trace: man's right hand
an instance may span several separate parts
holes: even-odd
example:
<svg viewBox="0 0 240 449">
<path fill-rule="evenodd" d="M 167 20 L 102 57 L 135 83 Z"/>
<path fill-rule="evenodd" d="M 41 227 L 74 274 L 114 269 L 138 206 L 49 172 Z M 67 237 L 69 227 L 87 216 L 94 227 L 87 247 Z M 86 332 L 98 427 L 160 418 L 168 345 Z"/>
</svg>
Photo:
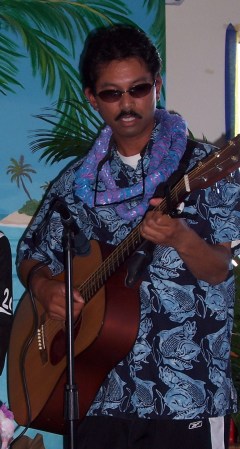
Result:
<svg viewBox="0 0 240 449">
<path fill-rule="evenodd" d="M 52 277 L 52 273 L 46 265 L 35 271 L 32 271 L 29 288 L 30 287 L 34 296 L 41 304 L 44 308 L 51 319 L 62 320 L 66 321 L 66 294 L 65 283 Z M 23 282 L 26 286 L 30 271 L 39 263 L 35 261 L 26 260 L 21 263 L 19 269 L 20 275 Z M 84 301 L 77 289 L 73 289 L 73 317 L 75 321 L 78 318 L 84 305 Z"/>
</svg>

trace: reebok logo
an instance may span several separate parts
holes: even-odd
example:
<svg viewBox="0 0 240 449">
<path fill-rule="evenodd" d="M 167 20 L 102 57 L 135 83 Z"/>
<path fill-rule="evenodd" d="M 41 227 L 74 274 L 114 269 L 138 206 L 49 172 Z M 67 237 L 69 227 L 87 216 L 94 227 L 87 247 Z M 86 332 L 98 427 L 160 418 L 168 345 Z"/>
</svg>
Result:
<svg viewBox="0 0 240 449">
<path fill-rule="evenodd" d="M 190 423 L 188 427 L 190 430 L 202 427 L 202 421 L 198 421 Z"/>
</svg>

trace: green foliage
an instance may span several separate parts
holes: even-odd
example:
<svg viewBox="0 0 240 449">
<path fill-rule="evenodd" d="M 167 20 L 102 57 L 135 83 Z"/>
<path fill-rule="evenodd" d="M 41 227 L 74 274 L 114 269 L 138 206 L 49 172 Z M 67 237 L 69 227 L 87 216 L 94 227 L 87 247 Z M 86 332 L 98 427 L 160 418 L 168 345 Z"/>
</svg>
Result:
<svg viewBox="0 0 240 449">
<path fill-rule="evenodd" d="M 18 213 L 21 214 L 25 214 L 31 216 L 33 216 L 37 209 L 40 203 L 40 202 L 34 199 L 30 199 L 32 200 L 28 200 L 22 207 L 22 208 L 18 210 Z"/>
<path fill-rule="evenodd" d="M 165 0 L 144 0 L 144 4 L 149 12 L 155 11 L 155 19 L 152 24 L 150 31 L 156 42 L 156 45 L 161 56 L 163 65 L 163 71 L 165 74 L 166 68 L 166 57 L 165 34 Z"/>
<path fill-rule="evenodd" d="M 1 0 L 0 19 L 0 92 L 6 95 L 7 91 L 14 91 L 14 87 L 21 84 L 16 81 L 19 58 L 28 56 L 31 62 L 33 75 L 40 74 L 42 85 L 47 95 L 58 94 L 57 106 L 68 112 L 69 117 L 75 117 L 75 109 L 64 100 L 76 100 L 83 99 L 83 94 L 80 85 L 78 72 L 73 66 L 72 62 L 75 58 L 75 51 L 78 46 L 79 40 L 83 42 L 92 28 L 99 27 L 114 22 L 130 22 L 127 16 L 129 12 L 124 2 L 112 0 L 103 1 L 75 0 L 70 1 L 66 0 Z M 12 34 L 16 34 L 16 39 L 12 39 Z M 57 87 L 60 82 L 60 88 Z"/>
<path fill-rule="evenodd" d="M 46 158 L 46 162 L 54 163 L 70 157 L 80 157 L 84 156 L 91 146 L 102 128 L 103 122 L 94 111 L 90 109 L 89 104 L 85 102 L 75 102 L 71 101 L 72 105 L 75 109 L 76 117 L 68 120 L 67 114 L 59 109 L 54 109 L 46 108 L 44 113 L 37 116 L 36 117 L 53 126 L 52 130 L 40 129 L 33 132 L 33 140 L 30 145 L 33 152 L 37 151 L 41 151 L 40 159 Z M 86 124 L 81 121 L 81 116 L 84 116 L 86 120 Z"/>
<path fill-rule="evenodd" d="M 78 72 L 75 68 L 76 51 L 79 46 L 79 41 L 83 43 L 91 30 L 103 26 L 113 23 L 133 23 L 129 18 L 130 13 L 125 1 L 105 0 L 1 0 L 0 19 L 0 93 L 14 92 L 17 87 L 23 87 L 17 80 L 19 58 L 28 57 L 31 63 L 33 75 L 40 74 L 42 86 L 48 96 L 58 95 L 55 107 L 49 112 L 36 116 L 54 127 L 51 131 L 37 130 L 32 146 L 33 151 L 41 150 L 41 157 L 52 163 L 68 157 L 84 155 L 99 132 L 102 126 L 102 122 L 88 105 L 82 91 Z M 163 70 L 165 74 L 165 0 L 142 0 L 148 12 L 154 12 L 155 18 L 151 27 L 151 31 L 163 61 Z M 11 36 L 16 34 L 16 40 Z M 165 94 L 163 89 L 163 99 Z"/>
<path fill-rule="evenodd" d="M 6 92 L 14 92 L 13 86 L 22 86 L 16 79 L 17 71 L 17 67 L 15 63 L 15 59 L 20 58 L 22 55 L 16 51 L 17 47 L 15 43 L 3 35 L 0 34 L 0 93 L 6 95 Z"/>
</svg>

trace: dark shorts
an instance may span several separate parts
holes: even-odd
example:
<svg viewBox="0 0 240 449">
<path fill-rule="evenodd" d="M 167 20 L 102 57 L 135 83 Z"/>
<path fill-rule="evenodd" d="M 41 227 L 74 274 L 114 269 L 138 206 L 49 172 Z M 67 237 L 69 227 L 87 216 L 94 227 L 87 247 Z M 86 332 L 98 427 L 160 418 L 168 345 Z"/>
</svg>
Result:
<svg viewBox="0 0 240 449">
<path fill-rule="evenodd" d="M 202 420 L 166 420 L 128 419 L 124 419 L 109 417 L 86 417 L 81 424 L 78 430 L 77 445 L 77 449 L 227 449 L 226 425 L 224 418 L 213 418 Z"/>
</svg>

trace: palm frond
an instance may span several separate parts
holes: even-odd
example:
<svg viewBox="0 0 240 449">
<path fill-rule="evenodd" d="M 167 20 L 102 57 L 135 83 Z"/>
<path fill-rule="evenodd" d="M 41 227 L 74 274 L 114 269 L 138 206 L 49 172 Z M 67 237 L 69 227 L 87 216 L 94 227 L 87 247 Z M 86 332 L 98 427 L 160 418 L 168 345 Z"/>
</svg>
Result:
<svg viewBox="0 0 240 449">
<path fill-rule="evenodd" d="M 154 11 L 154 16 L 155 18 L 150 28 L 151 34 L 155 40 L 156 46 L 161 56 L 163 64 L 162 70 L 164 74 L 166 70 L 166 55 L 165 32 L 165 0 L 144 0 L 144 6 L 145 4 L 149 13 Z"/>
<path fill-rule="evenodd" d="M 46 162 L 50 162 L 51 164 L 70 157 L 83 157 L 89 149 L 99 133 L 103 125 L 102 121 L 95 113 L 85 101 L 85 103 L 77 101 L 68 101 L 75 111 L 75 118 L 71 117 L 65 112 L 57 108 L 45 108 L 43 113 L 34 117 L 43 121 L 53 128 L 49 130 L 43 129 L 39 129 L 33 132 L 33 139 L 30 144 L 30 147 L 33 152 L 41 151 L 40 159 L 46 158 Z M 82 119 L 83 115 L 85 119 L 85 124 Z"/>
<path fill-rule="evenodd" d="M 1 27 L 5 34 L 14 33 L 22 44 L 31 61 L 33 76 L 40 75 L 42 85 L 47 95 L 58 94 L 58 108 L 63 107 L 66 115 L 61 117 L 62 122 L 67 114 L 71 118 L 76 118 L 75 112 L 70 103 L 65 102 L 66 99 L 77 100 L 83 100 L 83 95 L 80 84 L 78 72 L 75 67 L 79 64 L 75 61 L 75 53 L 79 42 L 83 42 L 93 27 L 99 27 L 114 22 L 131 22 L 127 16 L 129 12 L 123 2 L 119 0 L 116 6 L 115 0 L 108 0 L 103 2 L 83 0 L 75 0 L 71 1 L 63 0 L 1 0 L 0 21 Z M 11 90 L 11 85 L 21 85 L 14 79 L 18 69 L 13 59 L 19 57 L 20 53 L 14 55 L 12 51 L 12 59 L 9 59 L 8 68 L 5 72 L 8 77 L 5 81 L 0 78 L 0 91 L 4 93 Z M 5 59 L 0 51 L 0 69 L 4 67 Z M 11 49 L 11 40 L 7 37 L 6 45 L 6 49 Z M 25 54 L 23 49 L 21 55 Z"/>
<path fill-rule="evenodd" d="M 16 42 L 24 45 L 21 55 L 29 55 L 34 77 L 39 73 L 43 89 L 47 95 L 53 95 L 57 92 L 58 97 L 54 113 L 41 114 L 37 117 L 53 127 L 52 131 L 38 130 L 35 135 L 35 139 L 32 145 L 33 151 L 42 150 L 41 159 L 45 157 L 52 163 L 60 159 L 85 153 L 101 128 L 102 123 L 87 106 L 83 105 L 85 99 L 82 91 L 76 66 L 75 55 L 79 43 L 83 43 L 89 33 L 92 29 L 116 22 L 133 23 L 129 18 L 130 12 L 123 1 L 108 0 L 104 1 L 76 0 L 1 0 L 0 21 L 2 36 L 13 33 L 17 36 Z M 14 79 L 17 69 L 14 59 L 20 56 L 16 51 L 18 47 L 11 47 L 11 40 L 6 37 L 5 47 L 11 50 L 12 54 L 7 68 L 5 84 L 1 76 L 5 72 L 2 69 L 6 63 L 6 55 L 0 54 L 0 92 L 9 90 L 11 85 L 18 84 Z M 148 7 L 152 8 L 157 3 L 150 0 Z"/>
<path fill-rule="evenodd" d="M 14 92 L 14 89 L 10 86 L 20 86 L 22 87 L 21 83 L 16 80 L 17 68 L 15 61 L 19 57 L 21 57 L 21 54 L 17 52 L 17 47 L 13 40 L 7 37 L 0 33 L 0 89 L 5 95 L 7 91 L 10 92 Z"/>
</svg>

